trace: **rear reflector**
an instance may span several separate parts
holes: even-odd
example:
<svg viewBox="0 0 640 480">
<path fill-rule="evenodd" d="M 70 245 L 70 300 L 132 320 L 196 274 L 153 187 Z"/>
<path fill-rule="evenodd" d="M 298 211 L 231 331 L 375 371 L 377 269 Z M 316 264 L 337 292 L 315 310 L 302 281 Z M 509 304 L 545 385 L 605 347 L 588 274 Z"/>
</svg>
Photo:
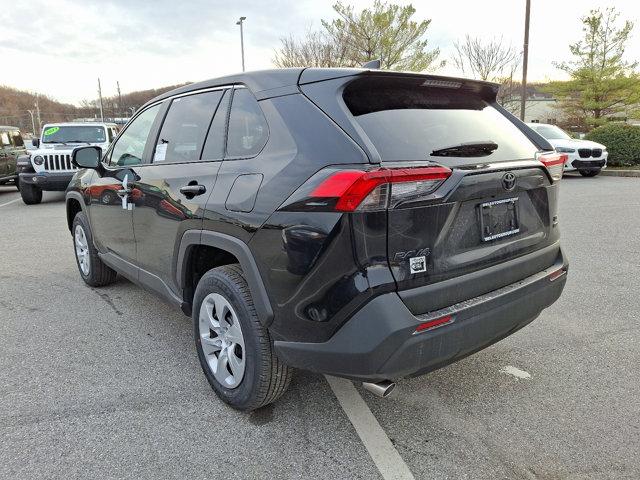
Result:
<svg viewBox="0 0 640 480">
<path fill-rule="evenodd" d="M 550 281 L 553 281 L 561 277 L 567 273 L 567 271 L 563 268 L 551 273 L 548 277 Z"/>
<path fill-rule="evenodd" d="M 454 320 L 452 315 L 448 315 L 443 317 L 423 323 L 418 326 L 414 332 L 414 334 L 420 333 L 453 323 Z"/>
<path fill-rule="evenodd" d="M 358 210 L 377 210 L 395 206 L 403 202 L 416 199 L 433 192 L 452 173 L 449 168 L 438 166 L 402 168 L 382 168 L 368 171 L 352 170 L 338 171 L 326 179 L 311 192 L 311 197 L 320 198 L 336 198 L 335 211 L 352 212 Z"/>
<path fill-rule="evenodd" d="M 563 153 L 552 152 L 550 153 L 541 153 L 537 155 L 537 159 L 543 163 L 547 169 L 554 182 L 561 180 L 563 173 L 565 163 L 569 156 Z"/>
</svg>

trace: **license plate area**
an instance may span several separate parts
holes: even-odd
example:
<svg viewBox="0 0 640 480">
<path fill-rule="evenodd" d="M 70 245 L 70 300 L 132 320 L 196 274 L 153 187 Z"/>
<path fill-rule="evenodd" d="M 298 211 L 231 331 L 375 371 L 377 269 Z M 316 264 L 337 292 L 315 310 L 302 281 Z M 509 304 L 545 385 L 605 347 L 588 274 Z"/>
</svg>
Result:
<svg viewBox="0 0 640 480">
<path fill-rule="evenodd" d="M 479 205 L 481 237 L 484 242 L 496 240 L 519 233 L 520 229 L 518 210 L 518 196 L 510 198 L 483 203 Z"/>
</svg>

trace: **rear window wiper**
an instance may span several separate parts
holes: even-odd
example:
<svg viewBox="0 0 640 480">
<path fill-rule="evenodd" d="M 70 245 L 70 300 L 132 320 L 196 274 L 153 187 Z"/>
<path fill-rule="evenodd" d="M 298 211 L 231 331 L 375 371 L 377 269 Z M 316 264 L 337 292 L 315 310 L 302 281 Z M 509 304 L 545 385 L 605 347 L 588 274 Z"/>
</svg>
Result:
<svg viewBox="0 0 640 480">
<path fill-rule="evenodd" d="M 497 143 L 490 141 L 484 141 L 480 142 L 469 142 L 434 150 L 431 152 L 431 156 L 462 157 L 477 157 L 490 155 L 495 150 L 499 147 Z"/>
</svg>

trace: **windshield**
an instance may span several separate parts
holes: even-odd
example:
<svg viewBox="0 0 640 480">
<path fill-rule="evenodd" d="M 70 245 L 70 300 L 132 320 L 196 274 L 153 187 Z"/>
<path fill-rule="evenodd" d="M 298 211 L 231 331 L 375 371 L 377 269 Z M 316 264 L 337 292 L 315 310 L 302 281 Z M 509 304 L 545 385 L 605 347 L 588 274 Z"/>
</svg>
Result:
<svg viewBox="0 0 640 480">
<path fill-rule="evenodd" d="M 561 139 L 566 140 L 571 138 L 568 134 L 558 127 L 553 125 L 532 125 L 533 129 L 547 140 L 556 139 Z"/>
<path fill-rule="evenodd" d="M 461 148 L 455 152 L 448 148 L 465 144 L 491 143 L 497 145 L 482 155 L 489 161 L 513 160 L 533 157 L 536 148 L 513 123 L 475 92 L 458 88 L 446 88 L 427 85 L 423 78 L 399 78 L 366 77 L 350 82 L 343 95 L 344 101 L 354 117 L 375 146 L 384 161 L 408 161 L 429 159 L 433 152 L 449 149 L 447 156 L 472 158 L 478 156 L 477 149 Z"/>
<path fill-rule="evenodd" d="M 43 132 L 42 143 L 102 143 L 106 142 L 106 135 L 105 128 L 101 126 L 46 126 Z"/>
</svg>

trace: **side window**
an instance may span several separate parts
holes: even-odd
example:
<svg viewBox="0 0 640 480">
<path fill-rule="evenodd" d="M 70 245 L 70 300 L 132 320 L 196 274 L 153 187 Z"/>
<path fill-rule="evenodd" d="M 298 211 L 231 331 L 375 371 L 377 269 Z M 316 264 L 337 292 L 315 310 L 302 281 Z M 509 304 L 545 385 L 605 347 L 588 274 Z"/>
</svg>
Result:
<svg viewBox="0 0 640 480">
<path fill-rule="evenodd" d="M 251 157 L 257 155 L 266 143 L 268 135 L 268 129 L 266 121 L 258 102 L 248 89 L 237 89 L 234 93 L 231 109 L 228 129 L 227 150 L 227 157 Z"/>
<path fill-rule="evenodd" d="M 9 139 L 9 135 L 8 132 L 4 131 L 2 132 L 0 132 L 0 146 L 4 147 L 7 146 L 11 146 L 11 143 Z"/>
<path fill-rule="evenodd" d="M 223 158 L 225 145 L 225 129 L 227 120 L 228 108 L 231 96 L 231 91 L 225 91 L 216 111 L 215 115 L 211 123 L 202 155 L 202 160 L 219 160 Z"/>
<path fill-rule="evenodd" d="M 160 109 L 160 103 L 144 111 L 129 124 L 123 134 L 114 145 L 111 155 L 109 164 L 113 166 L 119 166 L 134 165 L 142 163 L 142 159 L 145 146 L 150 131 L 154 121 Z"/>
<path fill-rule="evenodd" d="M 18 148 L 24 146 L 24 142 L 20 133 L 18 130 L 16 130 L 11 132 L 11 138 L 13 146 Z"/>
<path fill-rule="evenodd" d="M 112 128 L 108 128 L 107 130 L 108 134 L 108 142 L 111 143 L 113 142 L 114 136 L 114 132 Z"/>
<path fill-rule="evenodd" d="M 154 162 L 190 162 L 200 160 L 200 154 L 213 116 L 224 92 L 220 91 L 211 91 L 177 98 L 173 100 L 163 123 L 154 153 Z"/>
</svg>

